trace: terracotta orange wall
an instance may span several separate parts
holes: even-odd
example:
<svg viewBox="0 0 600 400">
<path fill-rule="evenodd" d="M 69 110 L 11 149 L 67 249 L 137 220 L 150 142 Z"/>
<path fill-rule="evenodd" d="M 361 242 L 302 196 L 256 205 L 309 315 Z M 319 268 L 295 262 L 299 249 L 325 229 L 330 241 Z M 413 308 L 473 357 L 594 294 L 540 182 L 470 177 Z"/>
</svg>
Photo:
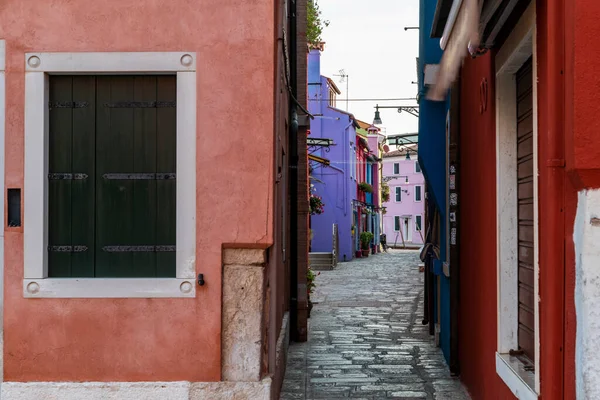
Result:
<svg viewBox="0 0 600 400">
<path fill-rule="evenodd" d="M 0 37 L 7 40 L 6 182 L 8 188 L 23 188 L 24 138 L 24 52 L 131 51 L 195 51 L 197 55 L 198 152 L 197 215 L 197 272 L 203 272 L 207 284 L 198 290 L 196 299 L 24 299 L 22 295 L 23 261 L 23 233 L 21 229 L 5 228 L 4 373 L 7 381 L 98 381 L 175 380 L 208 381 L 220 379 L 221 272 L 221 246 L 223 242 L 270 243 L 272 239 L 272 195 L 270 186 L 273 161 L 274 2 L 237 0 L 44 0 L 5 0 L 0 11 Z"/>
<path fill-rule="evenodd" d="M 495 127 L 494 57 L 489 53 L 479 58 L 465 60 L 461 75 L 460 133 L 461 170 L 460 197 L 461 201 L 460 263 L 459 356 L 461 368 L 461 378 L 467 387 L 473 399 L 514 399 L 513 395 L 496 373 L 495 354 L 497 347 L 497 290 L 496 267 L 496 231 L 495 226 L 496 208 Z M 480 84 L 484 78 L 488 83 L 487 110 L 480 114 Z"/>
</svg>

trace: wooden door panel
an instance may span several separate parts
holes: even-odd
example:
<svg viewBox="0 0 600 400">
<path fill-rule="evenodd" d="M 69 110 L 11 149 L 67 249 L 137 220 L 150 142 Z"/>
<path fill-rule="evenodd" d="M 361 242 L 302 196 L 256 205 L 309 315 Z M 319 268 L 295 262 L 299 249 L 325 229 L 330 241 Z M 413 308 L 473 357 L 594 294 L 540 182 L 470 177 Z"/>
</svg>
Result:
<svg viewBox="0 0 600 400">
<path fill-rule="evenodd" d="M 133 269 L 133 251 L 121 251 L 115 246 L 132 246 L 133 228 L 131 217 L 134 208 L 133 194 L 134 181 L 127 179 L 112 179 L 111 174 L 129 174 L 133 172 L 134 135 L 133 136 L 134 120 L 134 109 L 129 107 L 112 107 L 116 103 L 133 101 L 133 78 L 126 76 L 98 76 L 97 81 L 97 121 L 96 130 L 97 152 L 97 172 L 96 176 L 97 196 L 96 214 L 97 218 L 96 241 L 96 277 L 137 277 L 147 275 Z"/>
<path fill-rule="evenodd" d="M 150 245 L 157 245 L 156 238 L 158 231 L 156 223 L 157 205 L 156 191 L 157 183 L 156 179 L 137 179 L 131 181 L 131 212 L 130 216 L 132 229 L 128 243 L 139 246 Z M 156 173 L 157 149 L 157 109 L 152 107 L 139 107 L 131 109 L 133 121 L 132 131 L 133 139 L 133 148 L 132 153 L 128 155 L 132 160 L 131 173 Z M 156 84 L 157 76 L 139 76 L 133 78 L 133 95 L 128 99 L 137 102 L 153 102 L 157 100 Z M 131 269 L 142 276 L 156 276 L 156 263 L 157 253 L 152 251 L 131 252 Z"/>
<path fill-rule="evenodd" d="M 73 108 L 73 136 L 72 140 L 73 152 L 72 160 L 73 164 L 73 172 L 82 173 L 86 175 L 85 179 L 72 180 L 72 216 L 73 220 L 72 231 L 74 245 L 85 245 L 87 250 L 73 253 L 73 259 L 71 276 L 84 277 L 93 277 L 95 273 L 95 212 L 96 198 L 94 178 L 96 161 L 95 156 L 96 141 L 95 136 L 95 76 L 74 76 L 73 81 L 73 97 L 75 101 L 85 102 L 87 106 Z"/>
<path fill-rule="evenodd" d="M 175 245 L 176 241 L 176 180 L 158 180 L 156 188 L 156 223 L 161 228 L 157 231 L 156 240 L 158 244 Z M 162 150 L 157 154 L 156 167 L 158 173 L 177 173 L 176 166 L 176 107 L 162 107 L 157 109 L 157 147 Z M 176 252 L 159 252 L 156 258 L 156 274 L 160 277 L 176 277 Z M 160 76 L 157 82 L 157 97 L 160 101 L 173 104 L 176 100 L 176 76 Z"/>
<path fill-rule="evenodd" d="M 49 204 L 48 223 L 48 265 L 50 277 L 71 277 L 72 252 L 68 249 L 72 244 L 72 216 L 71 179 L 63 179 L 69 176 L 57 174 L 72 174 L 72 153 L 73 109 L 70 105 L 73 101 L 72 93 L 73 79 L 68 76 L 53 76 L 49 81 L 50 93 L 49 102 L 49 178 L 48 187 Z"/>
</svg>

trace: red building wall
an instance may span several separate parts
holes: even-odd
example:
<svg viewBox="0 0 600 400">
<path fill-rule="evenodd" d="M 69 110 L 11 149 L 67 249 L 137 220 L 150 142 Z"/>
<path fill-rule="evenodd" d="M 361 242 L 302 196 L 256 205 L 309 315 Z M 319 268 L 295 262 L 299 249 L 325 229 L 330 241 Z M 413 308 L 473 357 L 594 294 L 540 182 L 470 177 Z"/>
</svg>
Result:
<svg viewBox="0 0 600 400">
<path fill-rule="evenodd" d="M 496 373 L 495 354 L 497 347 L 497 316 L 496 241 L 495 219 L 496 213 L 495 123 L 494 60 L 491 52 L 479 58 L 465 60 L 461 73 L 460 146 L 461 159 L 460 164 L 461 181 L 459 197 L 461 210 L 460 249 L 460 287 L 459 356 L 461 363 L 461 377 L 474 399 L 514 399 L 512 393 Z M 480 85 L 487 80 L 487 101 L 481 99 Z"/>
</svg>

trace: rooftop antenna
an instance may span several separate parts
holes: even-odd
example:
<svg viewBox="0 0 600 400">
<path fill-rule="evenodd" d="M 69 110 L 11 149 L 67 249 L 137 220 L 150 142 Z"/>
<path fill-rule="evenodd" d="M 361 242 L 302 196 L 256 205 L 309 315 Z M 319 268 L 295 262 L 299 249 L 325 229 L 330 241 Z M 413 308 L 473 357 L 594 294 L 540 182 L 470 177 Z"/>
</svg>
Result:
<svg viewBox="0 0 600 400">
<path fill-rule="evenodd" d="M 349 76 L 350 75 L 346 74 L 344 69 L 340 69 L 339 72 L 339 74 L 334 74 L 334 76 L 336 76 L 340 77 L 340 83 L 346 83 L 346 111 L 348 111 L 348 96 Z"/>
</svg>

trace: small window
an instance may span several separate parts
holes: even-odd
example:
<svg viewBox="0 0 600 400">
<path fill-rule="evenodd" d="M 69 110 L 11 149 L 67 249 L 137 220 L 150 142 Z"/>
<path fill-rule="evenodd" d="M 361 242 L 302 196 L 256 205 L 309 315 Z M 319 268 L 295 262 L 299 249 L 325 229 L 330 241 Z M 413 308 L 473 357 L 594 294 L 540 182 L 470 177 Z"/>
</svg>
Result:
<svg viewBox="0 0 600 400">
<path fill-rule="evenodd" d="M 394 230 L 398 232 L 399 230 L 400 232 L 400 216 L 395 216 L 394 223 Z"/>
<path fill-rule="evenodd" d="M 400 164 L 398 163 L 394 163 L 393 170 L 395 175 L 398 175 L 400 172 Z"/>
<path fill-rule="evenodd" d="M 422 194 L 421 196 L 422 187 L 420 186 L 415 186 L 415 201 L 421 201 L 421 200 Z"/>
<path fill-rule="evenodd" d="M 395 194 L 396 202 L 400 202 L 402 201 L 401 194 L 401 187 L 396 187 L 395 190 Z"/>
<path fill-rule="evenodd" d="M 416 161 L 415 164 L 415 172 L 417 173 L 421 173 L 421 169 L 420 165 L 418 161 Z"/>
<path fill-rule="evenodd" d="M 415 218 L 416 223 L 414 224 L 416 225 L 415 227 L 417 231 L 421 231 L 422 229 L 422 219 L 421 215 L 416 215 Z"/>
</svg>

